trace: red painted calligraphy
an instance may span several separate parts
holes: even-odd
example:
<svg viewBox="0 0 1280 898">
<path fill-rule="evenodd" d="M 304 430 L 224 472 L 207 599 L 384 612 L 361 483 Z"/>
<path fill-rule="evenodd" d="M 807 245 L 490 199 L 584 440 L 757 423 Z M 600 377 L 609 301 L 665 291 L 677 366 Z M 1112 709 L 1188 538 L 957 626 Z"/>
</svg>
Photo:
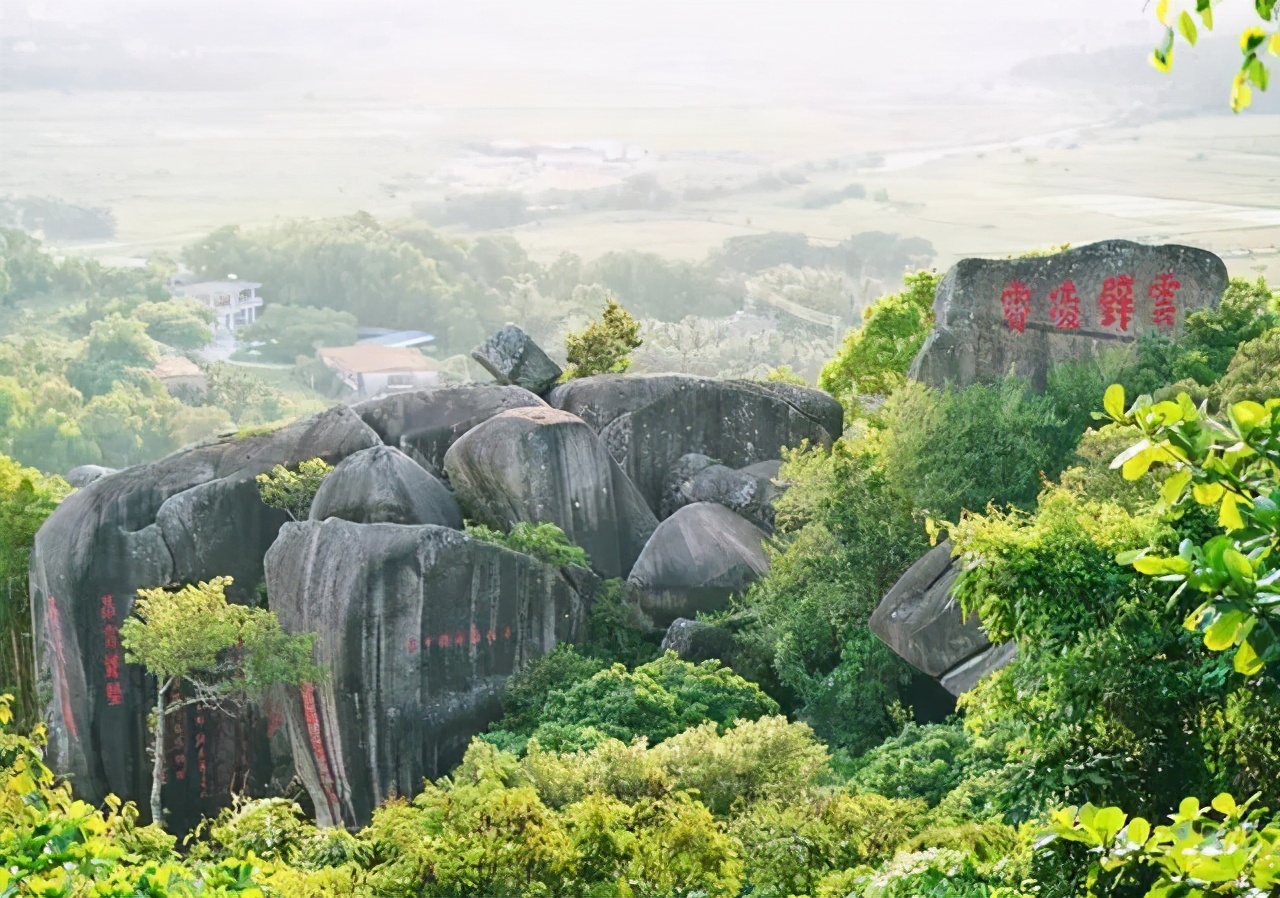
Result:
<svg viewBox="0 0 1280 898">
<path fill-rule="evenodd" d="M 486 632 L 486 641 L 491 644 L 496 641 L 497 637 L 497 633 L 495 629 L 491 628 Z"/>
<path fill-rule="evenodd" d="M 1009 283 L 1004 290 L 1000 298 L 1003 315 L 1008 327 L 1012 330 L 1021 333 L 1025 332 L 1026 323 L 1030 313 L 1031 301 L 1031 292 L 1025 283 L 1016 280 Z"/>
<path fill-rule="evenodd" d="M 1134 305 L 1133 286 L 1134 281 L 1131 275 L 1123 274 L 1116 277 L 1106 278 L 1098 302 L 1101 326 L 1108 327 L 1118 324 L 1121 331 L 1127 331 L 1133 316 Z"/>
<path fill-rule="evenodd" d="M 1072 280 L 1066 280 L 1061 285 L 1050 292 L 1050 319 L 1055 326 L 1060 329 L 1080 329 L 1080 301 L 1076 286 Z"/>
<path fill-rule="evenodd" d="M 440 648 L 449 648 L 451 644 L 451 636 L 447 633 L 443 633 L 438 636 L 437 642 Z"/>
<path fill-rule="evenodd" d="M 473 622 L 470 627 L 469 637 L 471 645 L 477 645 L 481 640 L 481 633 Z"/>
<path fill-rule="evenodd" d="M 419 651 L 419 643 L 417 637 L 409 637 L 407 644 L 408 652 L 411 654 L 417 654 Z"/>
<path fill-rule="evenodd" d="M 511 635 L 511 629 L 509 626 L 504 628 L 503 633 L 503 639 L 509 639 Z"/>
<path fill-rule="evenodd" d="M 121 684 L 119 683 L 121 658 L 118 627 L 115 622 L 116 608 L 113 597 L 105 594 L 100 600 L 100 617 L 103 622 L 103 628 L 105 692 L 107 704 L 113 706 L 121 704 L 123 700 Z"/>
<path fill-rule="evenodd" d="M 1171 329 L 1176 325 L 1176 307 L 1175 300 L 1176 294 L 1181 285 L 1172 272 L 1166 272 L 1157 276 L 1149 286 L 1148 295 L 1154 301 L 1152 313 L 1152 324 L 1160 328 Z"/>
<path fill-rule="evenodd" d="M 53 679 L 54 691 L 61 708 L 63 724 L 68 734 L 74 739 L 78 738 L 78 731 L 66 683 L 67 667 L 64 649 L 60 615 L 55 597 L 51 595 L 46 598 L 45 609 L 45 637 L 48 643 L 53 664 L 54 675 Z"/>
<path fill-rule="evenodd" d="M 328 800 L 332 811 L 339 811 L 338 803 L 332 775 L 323 740 L 317 711 L 313 683 L 303 683 L 300 687 L 304 718 L 309 742 L 311 746 L 323 792 Z"/>
</svg>

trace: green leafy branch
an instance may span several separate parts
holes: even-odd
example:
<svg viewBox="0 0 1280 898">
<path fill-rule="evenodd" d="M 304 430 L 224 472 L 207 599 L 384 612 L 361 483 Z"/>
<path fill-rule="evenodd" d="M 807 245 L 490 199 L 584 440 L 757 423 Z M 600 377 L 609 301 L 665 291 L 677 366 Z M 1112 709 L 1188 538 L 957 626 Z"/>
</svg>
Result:
<svg viewBox="0 0 1280 898">
<path fill-rule="evenodd" d="M 1203 633 L 1205 645 L 1214 652 L 1235 648 L 1234 669 L 1241 674 L 1254 677 L 1280 658 L 1280 507 L 1280 398 L 1261 403 L 1246 401 L 1230 405 L 1224 420 L 1209 416 L 1204 405 L 1197 407 L 1185 392 L 1174 401 L 1155 402 L 1143 395 L 1126 411 L 1124 389 L 1114 384 L 1104 396 L 1105 416 L 1116 423 L 1139 427 L 1145 437 L 1118 456 L 1112 464 L 1128 480 L 1138 480 L 1156 465 L 1171 471 L 1161 485 L 1158 509 L 1174 513 L 1191 504 L 1216 508 L 1222 533 L 1201 544 L 1184 538 L 1175 556 L 1158 556 L 1145 550 L 1121 553 L 1116 561 L 1132 565 L 1140 573 L 1173 583 L 1202 597 L 1201 604 L 1185 619 L 1186 628 Z"/>
<path fill-rule="evenodd" d="M 1254 0 L 1255 11 L 1264 24 L 1277 26 L 1271 32 L 1264 26 L 1255 25 L 1245 29 L 1240 36 L 1241 66 L 1233 80 L 1231 95 L 1231 109 L 1238 113 L 1251 105 L 1253 87 L 1265 92 L 1269 83 L 1270 70 L 1262 55 L 1264 51 L 1274 56 L 1280 56 L 1280 0 Z M 1171 69 L 1177 34 L 1193 47 L 1197 43 L 1201 27 L 1207 32 L 1213 29 L 1215 0 L 1195 0 L 1194 10 L 1184 9 L 1173 15 L 1170 9 L 1170 0 L 1159 0 L 1156 6 L 1156 16 L 1167 30 L 1161 42 L 1153 51 L 1151 59 L 1154 66 L 1164 73 Z"/>
</svg>

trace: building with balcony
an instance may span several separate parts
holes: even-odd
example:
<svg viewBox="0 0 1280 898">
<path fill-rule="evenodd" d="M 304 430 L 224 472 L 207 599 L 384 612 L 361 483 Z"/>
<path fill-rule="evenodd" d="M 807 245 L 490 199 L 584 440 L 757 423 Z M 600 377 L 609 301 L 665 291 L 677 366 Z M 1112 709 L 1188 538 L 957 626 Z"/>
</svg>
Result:
<svg viewBox="0 0 1280 898">
<path fill-rule="evenodd" d="M 175 283 L 170 287 L 173 297 L 186 298 L 200 303 L 214 312 L 215 316 L 214 326 L 216 331 L 231 331 L 254 322 L 264 301 L 255 293 L 262 285 L 258 283 L 234 280 L 188 283 Z"/>
</svg>

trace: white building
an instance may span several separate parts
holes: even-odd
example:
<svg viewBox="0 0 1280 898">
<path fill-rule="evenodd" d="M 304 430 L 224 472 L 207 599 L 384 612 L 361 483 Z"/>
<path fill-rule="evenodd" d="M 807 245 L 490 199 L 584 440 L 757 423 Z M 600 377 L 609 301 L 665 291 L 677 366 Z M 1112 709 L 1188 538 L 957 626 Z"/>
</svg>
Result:
<svg viewBox="0 0 1280 898">
<path fill-rule="evenodd" d="M 254 322 L 257 316 L 257 310 L 263 306 L 263 300 L 255 292 L 262 284 L 247 281 L 225 280 L 192 283 L 188 284 L 174 283 L 171 288 L 173 295 L 199 302 L 215 313 L 215 330 L 231 331 Z"/>
<path fill-rule="evenodd" d="M 369 398 L 380 394 L 405 391 L 441 384 L 441 375 L 436 364 L 417 350 L 405 347 L 392 347 L 375 344 L 361 344 L 351 346 L 323 348 L 318 350 L 319 359 L 338 376 L 355 399 Z"/>
</svg>

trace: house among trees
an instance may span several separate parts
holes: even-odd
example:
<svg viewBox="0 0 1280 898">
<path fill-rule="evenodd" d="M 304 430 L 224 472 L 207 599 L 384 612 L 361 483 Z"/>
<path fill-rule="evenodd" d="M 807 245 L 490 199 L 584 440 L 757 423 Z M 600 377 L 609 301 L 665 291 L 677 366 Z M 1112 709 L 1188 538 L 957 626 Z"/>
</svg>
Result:
<svg viewBox="0 0 1280 898">
<path fill-rule="evenodd" d="M 173 396 L 189 396 L 203 393 L 207 390 L 208 382 L 205 372 L 190 360 L 182 356 L 166 356 L 159 359 L 150 372 L 165 388 Z"/>
<path fill-rule="evenodd" d="M 224 280 L 190 283 L 174 282 L 171 286 L 172 296 L 191 299 L 204 305 L 215 313 L 215 330 L 233 331 L 237 328 L 253 323 L 257 317 L 257 310 L 263 306 L 263 300 L 255 292 L 263 285 L 254 282 L 234 280 Z"/>
<path fill-rule="evenodd" d="M 441 374 L 436 363 L 415 349 L 375 344 L 359 344 L 350 346 L 323 348 L 318 350 L 319 358 L 349 390 L 351 399 L 363 399 L 386 393 L 397 392 L 438 385 L 441 381 Z"/>
</svg>

